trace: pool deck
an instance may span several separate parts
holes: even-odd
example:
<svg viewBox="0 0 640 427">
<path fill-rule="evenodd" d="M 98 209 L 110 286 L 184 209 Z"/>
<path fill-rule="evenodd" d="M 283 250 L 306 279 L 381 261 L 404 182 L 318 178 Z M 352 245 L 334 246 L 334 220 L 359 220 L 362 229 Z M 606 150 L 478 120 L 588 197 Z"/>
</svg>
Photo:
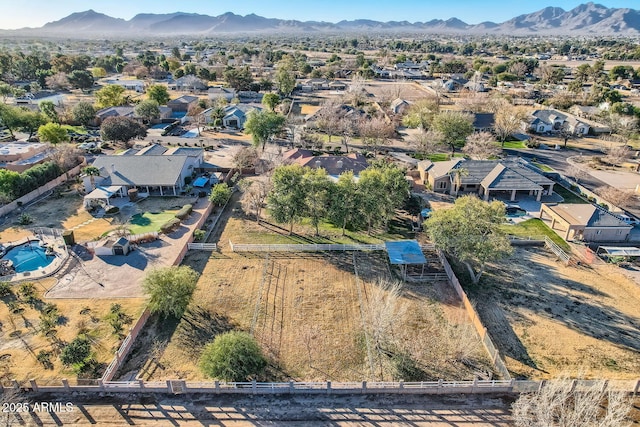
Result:
<svg viewBox="0 0 640 427">
<path fill-rule="evenodd" d="M 146 272 L 150 269 L 173 265 L 184 249 L 195 228 L 205 212 L 209 203 L 207 198 L 200 198 L 194 204 L 193 212 L 176 231 L 167 235 L 161 235 L 159 239 L 154 242 L 140 245 L 127 255 L 95 256 L 78 244 L 74 247 L 72 258 L 57 276 L 58 282 L 44 295 L 48 298 L 59 299 L 79 299 L 94 298 L 98 299 L 119 298 L 131 298 L 144 297 L 142 285 Z"/>
<path fill-rule="evenodd" d="M 55 259 L 45 267 L 30 271 L 22 272 L 4 276 L 0 276 L 0 281 L 14 283 L 45 278 L 57 273 L 65 263 L 69 256 L 63 245 L 59 245 L 55 238 L 52 238 L 45 235 L 42 238 L 34 236 L 21 239 L 17 241 L 4 244 L 4 247 L 7 251 L 14 247 L 19 246 L 31 241 L 43 241 L 55 248 Z"/>
</svg>

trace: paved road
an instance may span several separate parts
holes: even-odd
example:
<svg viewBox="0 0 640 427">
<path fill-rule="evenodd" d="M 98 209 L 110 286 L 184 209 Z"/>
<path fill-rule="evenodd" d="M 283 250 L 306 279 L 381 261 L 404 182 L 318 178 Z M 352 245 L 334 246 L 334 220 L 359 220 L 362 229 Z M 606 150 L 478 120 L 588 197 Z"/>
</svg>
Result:
<svg viewBox="0 0 640 427">
<path fill-rule="evenodd" d="M 91 425 L 126 426 L 130 425 L 153 426 L 331 426 L 409 426 L 504 427 L 513 426 L 509 410 L 512 400 L 511 396 L 479 395 L 434 395 L 430 396 L 410 395 L 345 395 L 337 396 L 315 395 L 218 396 L 214 395 L 173 396 L 159 395 L 108 397 L 98 397 L 94 395 L 90 398 L 46 395 L 32 399 L 32 403 L 45 401 L 49 402 L 70 403 L 68 412 L 62 410 L 21 414 L 22 424 L 31 425 Z"/>
</svg>

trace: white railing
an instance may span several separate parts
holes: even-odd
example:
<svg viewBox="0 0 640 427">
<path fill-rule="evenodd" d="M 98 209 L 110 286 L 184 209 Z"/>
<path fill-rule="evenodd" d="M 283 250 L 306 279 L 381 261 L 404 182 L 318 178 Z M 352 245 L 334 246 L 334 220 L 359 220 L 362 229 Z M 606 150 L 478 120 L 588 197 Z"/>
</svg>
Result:
<svg viewBox="0 0 640 427">
<path fill-rule="evenodd" d="M 201 250 L 216 251 L 217 249 L 217 244 L 215 243 L 201 243 L 196 242 L 192 243 L 188 243 L 188 249 L 191 250 Z"/>
<path fill-rule="evenodd" d="M 435 394 L 458 393 L 472 394 L 479 393 L 530 392 L 544 387 L 545 381 L 517 380 L 486 380 L 403 382 L 330 382 L 278 382 L 270 383 L 248 382 L 189 382 L 182 380 L 173 380 L 146 382 L 142 380 L 132 381 L 106 381 L 98 380 L 96 385 L 70 385 L 67 379 L 62 379 L 60 385 L 39 384 L 34 380 L 21 384 L 15 380 L 9 385 L 0 385 L 0 393 L 5 389 L 55 393 L 62 391 L 70 392 L 77 391 L 88 392 L 139 393 L 150 392 L 170 393 L 265 394 L 279 393 L 294 394 L 316 393 L 333 394 L 376 394 L 383 393 L 406 394 Z M 640 380 L 609 380 L 604 383 L 604 389 L 634 393 L 640 392 Z M 584 389 L 594 385 L 592 380 L 574 380 L 574 389 Z"/>
<path fill-rule="evenodd" d="M 568 254 L 554 242 L 551 240 L 546 236 L 545 237 L 545 246 L 555 254 L 562 260 L 566 263 L 568 264 L 570 261 L 571 256 Z"/>
</svg>

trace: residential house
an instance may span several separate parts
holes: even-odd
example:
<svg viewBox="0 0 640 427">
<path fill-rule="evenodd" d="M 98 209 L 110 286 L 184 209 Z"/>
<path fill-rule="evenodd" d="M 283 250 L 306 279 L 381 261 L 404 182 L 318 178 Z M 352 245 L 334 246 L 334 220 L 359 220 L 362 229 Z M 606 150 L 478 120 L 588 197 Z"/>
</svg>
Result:
<svg viewBox="0 0 640 427">
<path fill-rule="evenodd" d="M 208 90 L 208 96 L 209 100 L 214 101 L 221 99 L 225 99 L 228 103 L 238 96 L 234 88 L 213 87 Z"/>
<path fill-rule="evenodd" d="M 238 129 L 243 129 L 248 117 L 249 112 L 254 110 L 259 111 L 263 108 L 257 104 L 235 104 L 223 107 L 224 116 L 222 118 L 222 125 L 227 128 Z M 209 108 L 201 113 L 204 117 L 205 123 L 212 125 L 215 119 L 212 114 L 215 110 L 214 108 Z"/>
<path fill-rule="evenodd" d="M 591 204 L 543 204 L 541 208 L 540 218 L 547 218 L 551 220 L 551 228 L 560 234 L 566 240 L 577 240 L 591 242 L 624 242 L 628 240 L 633 226 L 626 223 L 608 211 L 598 206 Z"/>
<path fill-rule="evenodd" d="M 132 80 L 126 79 L 121 80 L 119 79 L 109 79 L 104 82 L 110 85 L 117 85 L 123 87 L 124 89 L 134 91 L 140 93 L 144 92 L 145 85 L 142 80 L 130 79 Z"/>
<path fill-rule="evenodd" d="M 329 89 L 329 81 L 324 78 L 313 78 L 300 83 L 300 89 L 304 91 L 326 90 Z"/>
<path fill-rule="evenodd" d="M 178 98 L 171 100 L 167 103 L 167 107 L 171 108 L 172 112 L 188 112 L 190 108 L 198 103 L 199 99 L 197 96 L 189 95 L 183 95 Z"/>
<path fill-rule="evenodd" d="M 441 88 L 448 92 L 452 92 L 459 91 L 464 88 L 469 81 L 463 78 L 452 78 L 445 81 L 441 81 Z"/>
<path fill-rule="evenodd" d="M 555 110 L 549 109 L 547 110 L 537 110 L 532 113 L 529 119 L 527 127 L 531 130 L 538 133 L 553 132 L 558 132 L 565 130 L 575 135 L 587 135 L 592 127 L 588 121 L 567 113 L 561 113 Z"/>
<path fill-rule="evenodd" d="M 83 177 L 85 188 L 88 194 L 85 198 L 85 206 L 90 206 L 96 202 L 107 203 L 109 198 L 115 195 L 126 196 L 128 190 L 133 188 L 144 190 L 149 194 L 161 195 L 177 195 L 185 188 L 185 178 L 189 177 L 202 165 L 204 153 L 202 149 L 194 148 L 178 147 L 168 150 L 164 147 L 153 144 L 140 150 L 130 150 L 120 155 L 103 155 L 96 158 L 93 165 L 100 170 L 99 176 L 93 177 L 93 187 L 91 183 L 92 177 Z"/>
<path fill-rule="evenodd" d="M 187 75 L 177 79 L 171 84 L 171 88 L 176 90 L 187 91 L 203 91 L 207 89 L 207 84 L 200 79 L 192 75 Z"/>
<path fill-rule="evenodd" d="M 455 159 L 450 161 L 440 162 L 422 161 L 418 163 L 418 169 L 423 183 L 433 189 L 433 191 L 457 195 L 463 193 L 474 193 L 486 200 L 497 196 L 509 200 L 514 201 L 518 195 L 535 196 L 538 202 L 543 195 L 552 195 L 554 182 L 529 168 L 521 162 L 513 159 L 495 160 L 475 160 Z"/>
<path fill-rule="evenodd" d="M 61 106 L 64 101 L 65 96 L 56 92 L 46 91 L 41 91 L 36 93 L 27 93 L 22 97 L 15 99 L 16 105 L 20 106 L 37 105 L 41 103 L 46 101 L 51 102 L 56 106 Z"/>
<path fill-rule="evenodd" d="M 391 102 L 390 107 L 389 106 L 390 110 L 393 114 L 402 114 L 409 108 L 411 104 L 406 100 L 399 98 L 397 98 Z"/>
<path fill-rule="evenodd" d="M 18 142 L 13 142 L 0 145 L 0 168 L 10 170 L 16 172 L 21 173 L 38 164 L 42 163 L 51 159 L 51 153 L 47 144 L 40 143 Z"/>
<path fill-rule="evenodd" d="M 328 155 L 314 156 L 312 151 L 297 148 L 288 151 L 283 154 L 283 160 L 288 163 L 296 163 L 304 167 L 308 167 L 316 169 L 325 169 L 327 173 L 332 179 L 337 180 L 340 175 L 347 171 L 351 171 L 356 177 L 369 166 L 365 157 L 359 153 L 351 153 L 344 155 Z"/>
<path fill-rule="evenodd" d="M 580 118 L 587 119 L 593 119 L 599 116 L 602 111 L 599 107 L 594 106 L 590 106 L 574 105 L 569 110 L 569 112 L 576 116 Z"/>
<path fill-rule="evenodd" d="M 109 107 L 96 111 L 95 121 L 96 125 L 100 125 L 107 117 L 128 117 L 134 119 L 140 119 L 135 113 L 135 107 L 131 106 L 116 106 L 114 107 Z M 167 119 L 171 117 L 172 113 L 172 108 L 165 106 L 159 106 L 160 115 L 159 119 Z"/>
<path fill-rule="evenodd" d="M 329 83 L 328 87 L 330 90 L 339 91 L 343 91 L 347 89 L 347 84 L 343 82 L 339 81 L 333 81 Z"/>
<path fill-rule="evenodd" d="M 474 131 L 479 132 L 493 132 L 495 125 L 495 117 L 494 113 L 473 113 L 474 119 L 473 123 Z"/>
</svg>

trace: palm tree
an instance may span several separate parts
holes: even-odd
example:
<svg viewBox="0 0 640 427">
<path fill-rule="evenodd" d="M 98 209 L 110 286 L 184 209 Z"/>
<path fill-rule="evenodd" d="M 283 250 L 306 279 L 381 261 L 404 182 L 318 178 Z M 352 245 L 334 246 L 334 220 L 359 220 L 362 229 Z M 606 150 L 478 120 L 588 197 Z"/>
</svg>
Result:
<svg viewBox="0 0 640 427">
<path fill-rule="evenodd" d="M 96 188 L 95 183 L 95 178 L 96 176 L 100 176 L 100 169 L 94 166 L 88 166 L 84 168 L 83 167 L 82 171 L 84 174 L 90 177 L 91 186 L 92 190 Z"/>
</svg>

